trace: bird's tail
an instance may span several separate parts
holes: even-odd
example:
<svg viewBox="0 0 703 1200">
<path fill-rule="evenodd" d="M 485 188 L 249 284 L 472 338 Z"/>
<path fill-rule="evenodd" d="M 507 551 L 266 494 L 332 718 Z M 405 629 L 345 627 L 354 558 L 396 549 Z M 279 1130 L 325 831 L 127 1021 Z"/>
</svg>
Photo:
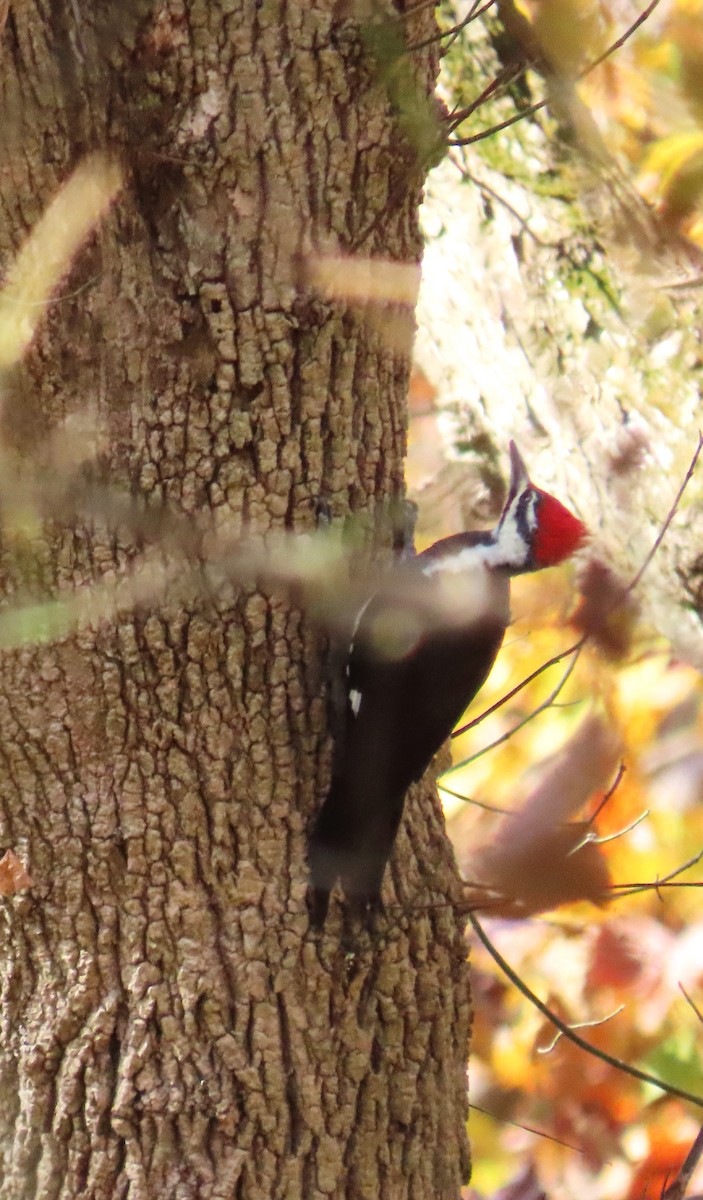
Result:
<svg viewBox="0 0 703 1200">
<path fill-rule="evenodd" d="M 311 887 L 310 909 L 312 923 L 319 927 L 323 924 L 327 913 L 330 893 L 339 878 L 347 898 L 363 911 L 379 907 L 382 878 L 392 849 L 403 807 L 404 793 L 394 797 L 370 795 L 368 789 L 363 797 L 351 793 L 347 778 L 342 775 L 334 779 L 316 821 L 310 841 L 309 856 Z"/>
</svg>

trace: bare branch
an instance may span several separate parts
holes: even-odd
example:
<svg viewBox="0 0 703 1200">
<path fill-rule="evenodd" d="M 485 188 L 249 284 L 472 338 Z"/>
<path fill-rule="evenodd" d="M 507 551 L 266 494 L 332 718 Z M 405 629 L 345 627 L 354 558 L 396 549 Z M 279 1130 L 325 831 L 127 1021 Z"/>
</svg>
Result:
<svg viewBox="0 0 703 1200">
<path fill-rule="evenodd" d="M 578 654 L 587 639 L 583 636 L 579 641 L 567 649 L 550 658 L 497 701 L 478 716 L 452 732 L 452 738 L 457 737 L 479 724 L 486 718 L 505 704 L 548 669 L 552 666 L 557 664 L 570 655 Z"/>
<path fill-rule="evenodd" d="M 683 1200 L 686 1189 L 703 1152 L 703 1127 L 698 1133 L 679 1171 L 677 1178 L 662 1192 L 661 1200 Z"/>
<path fill-rule="evenodd" d="M 664 1081 L 653 1075 L 627 1063 L 604 1051 L 582 1038 L 565 1022 L 560 1019 L 524 982 L 503 957 L 488 937 L 473 912 L 469 912 L 468 918 L 479 940 L 506 976 L 531 1003 L 567 1038 L 584 1051 L 606 1063 L 623 1073 L 641 1081 L 650 1084 L 668 1095 L 677 1097 L 703 1109 L 703 1097 L 677 1087 Z"/>
<path fill-rule="evenodd" d="M 585 1028 L 593 1028 L 601 1026 L 609 1022 L 610 1020 L 624 1011 L 626 1005 L 622 1004 L 609 1014 L 601 1018 L 596 1018 L 592 1020 L 569 1024 L 569 1028 L 573 1030 Z M 555 1047 L 563 1035 L 559 1028 L 551 1041 L 546 1047 L 536 1047 L 536 1054 L 545 1055 L 551 1052 Z"/>
<path fill-rule="evenodd" d="M 693 1010 L 700 1023 L 703 1024 L 703 1014 L 689 995 L 681 982 L 679 980 L 678 986 L 687 1002 Z"/>
<path fill-rule="evenodd" d="M 624 776 L 626 769 L 625 763 L 621 761 L 614 780 L 610 787 L 603 797 L 588 821 L 588 824 L 594 824 L 618 788 Z"/>
<path fill-rule="evenodd" d="M 659 0 L 651 0 L 650 4 L 642 11 L 623 34 L 619 37 L 599 56 L 585 67 L 576 77 L 576 81 L 580 81 L 599 66 L 617 50 L 621 48 L 641 25 L 645 22 L 658 5 Z M 505 121 L 471 136 L 464 138 L 450 139 L 449 146 L 463 146 L 473 144 L 507 128 L 545 108 L 549 102 L 548 98 L 544 98 Z M 451 127 L 455 129 L 460 122 L 455 122 Z M 468 109 L 466 115 L 468 116 L 473 109 Z"/>
<path fill-rule="evenodd" d="M 450 114 L 449 130 L 453 131 L 477 110 L 501 88 L 507 87 L 510 83 L 515 81 L 524 71 L 524 64 L 517 63 L 504 67 L 474 100 L 469 106 Z M 525 116 L 529 115 L 529 110 L 525 110 L 503 124 L 492 128 L 489 132 L 493 133 L 511 124 Z M 449 144 L 453 146 L 463 146 L 490 134 L 482 133 L 472 138 L 451 140 Z M 546 101 L 541 101 L 533 111 L 545 106 Z"/>
<path fill-rule="evenodd" d="M 414 52 L 447 38 L 453 38 L 448 46 L 444 48 L 443 54 L 446 54 L 451 45 L 461 31 L 486 11 L 494 4 L 496 0 L 486 0 L 485 4 L 479 8 L 479 0 L 474 0 L 474 3 L 466 16 L 457 24 L 446 30 L 439 30 L 434 34 L 420 42 L 414 43 L 405 48 L 408 53 Z"/>
<path fill-rule="evenodd" d="M 658 890 L 662 888 L 673 887 L 696 887 L 703 886 L 703 883 L 672 883 L 678 876 L 699 863 L 703 860 L 703 850 L 675 869 L 661 880 L 656 880 L 652 882 L 636 882 L 611 885 L 615 894 L 612 899 L 619 899 L 625 896 L 632 896 L 644 891 Z"/>
<path fill-rule="evenodd" d="M 447 773 L 448 774 L 475 761 L 489 751 L 504 743 L 544 711 L 551 707 L 570 677 L 575 667 L 579 657 L 581 647 L 579 646 L 562 677 L 557 685 L 545 700 L 514 726 L 492 742 L 483 747 L 472 755 L 451 767 Z"/>
<path fill-rule="evenodd" d="M 636 588 L 659 548 L 675 516 L 684 493 L 694 474 L 703 446 L 703 433 L 699 432 L 697 446 L 686 474 L 679 488 L 673 503 L 651 549 L 640 568 L 628 586 L 628 590 L 632 591 Z"/>
<path fill-rule="evenodd" d="M 521 1122 L 512 1121 L 504 1116 L 500 1116 L 483 1107 L 470 1102 L 468 1107 L 472 1110 L 487 1116 L 502 1125 L 508 1125 L 525 1131 L 571 1150 L 580 1155 L 585 1156 L 585 1149 L 558 1137 L 552 1134 Z"/>
<path fill-rule="evenodd" d="M 442 791 L 455 798 L 488 812 L 505 816 L 512 816 L 516 814 L 511 810 L 507 810 L 497 806 L 466 796 L 461 793 L 438 782 L 438 788 Z"/>
<path fill-rule="evenodd" d="M 617 39 L 598 57 L 581 72 L 578 78 L 581 79 L 594 70 L 625 44 L 634 33 L 648 18 L 657 7 L 661 0 L 651 0 L 650 4 L 645 8 L 622 35 Z"/>
</svg>

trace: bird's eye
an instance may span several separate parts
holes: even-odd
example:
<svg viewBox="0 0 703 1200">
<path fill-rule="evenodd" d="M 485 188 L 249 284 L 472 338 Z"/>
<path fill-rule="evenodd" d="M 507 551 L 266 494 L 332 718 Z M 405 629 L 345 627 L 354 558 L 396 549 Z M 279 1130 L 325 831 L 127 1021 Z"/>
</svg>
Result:
<svg viewBox="0 0 703 1200">
<path fill-rule="evenodd" d="M 523 495 L 522 514 L 522 518 L 524 522 L 524 531 L 527 535 L 528 541 L 538 526 L 538 511 L 540 498 L 538 492 L 533 488 L 529 488 Z"/>
<path fill-rule="evenodd" d="M 530 493 L 529 518 L 530 527 L 533 531 L 537 527 L 539 518 L 538 515 L 540 504 L 540 497 L 538 492 L 533 489 Z"/>
</svg>

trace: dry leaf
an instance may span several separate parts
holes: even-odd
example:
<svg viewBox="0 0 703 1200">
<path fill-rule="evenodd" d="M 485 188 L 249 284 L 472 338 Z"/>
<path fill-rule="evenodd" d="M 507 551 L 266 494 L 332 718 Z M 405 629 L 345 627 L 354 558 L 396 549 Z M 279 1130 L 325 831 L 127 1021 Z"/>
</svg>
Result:
<svg viewBox="0 0 703 1200">
<path fill-rule="evenodd" d="M 591 830 L 587 823 L 568 820 L 587 800 L 594 791 L 606 787 L 616 766 L 620 751 L 620 741 L 605 722 L 597 718 L 588 718 L 546 770 L 540 782 L 520 810 L 503 818 L 492 841 L 472 852 L 464 873 L 470 880 L 469 901 L 477 907 L 490 910 L 491 915 L 524 916 L 582 899 L 602 904 L 607 897 L 610 881 L 607 863 L 599 845 L 586 839 Z"/>
<path fill-rule="evenodd" d="M 617 577 L 611 569 L 598 559 L 592 559 L 588 564 L 580 581 L 580 602 L 570 621 L 579 632 L 589 637 L 608 658 L 615 661 L 623 659 L 629 651 L 638 614 L 638 607 L 626 585 Z"/>
<path fill-rule="evenodd" d="M 586 990 L 607 987 L 620 991 L 633 987 L 642 976 L 644 968 L 641 948 L 636 942 L 629 929 L 620 923 L 615 922 L 600 928 L 597 933 L 586 978 Z"/>
</svg>

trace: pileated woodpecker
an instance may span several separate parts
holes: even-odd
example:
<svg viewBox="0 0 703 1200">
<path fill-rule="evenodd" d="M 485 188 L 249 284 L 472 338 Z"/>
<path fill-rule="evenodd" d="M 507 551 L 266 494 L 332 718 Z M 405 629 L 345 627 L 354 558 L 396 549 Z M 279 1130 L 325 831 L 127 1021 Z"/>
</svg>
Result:
<svg viewBox="0 0 703 1200">
<path fill-rule="evenodd" d="M 511 482 L 505 506 L 494 530 L 456 534 L 439 541 L 417 556 L 396 565 L 357 614 L 346 666 L 346 703 L 343 737 L 336 754 L 331 787 L 317 819 L 309 846 L 313 923 L 320 925 L 326 916 L 330 892 L 339 878 L 346 895 L 363 910 L 379 904 L 382 878 L 401 819 L 406 791 L 421 776 L 488 676 L 509 622 L 509 577 L 551 566 L 564 560 L 585 540 L 586 527 L 551 495 L 532 485 L 515 444 L 510 442 Z"/>
</svg>

